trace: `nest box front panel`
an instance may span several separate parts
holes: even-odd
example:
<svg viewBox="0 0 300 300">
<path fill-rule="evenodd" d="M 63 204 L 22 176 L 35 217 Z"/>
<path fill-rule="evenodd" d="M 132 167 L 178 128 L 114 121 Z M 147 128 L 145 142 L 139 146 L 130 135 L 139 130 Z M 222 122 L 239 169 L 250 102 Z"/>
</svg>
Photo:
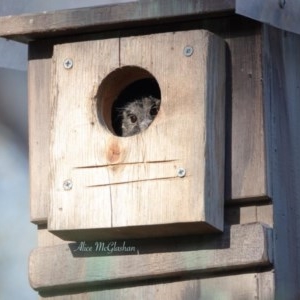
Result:
<svg viewBox="0 0 300 300">
<path fill-rule="evenodd" d="M 52 95 L 53 99 L 51 145 L 51 201 L 48 224 L 48 229 L 65 239 L 77 239 L 137 237 L 184 234 L 223 230 L 224 166 L 224 137 L 225 51 L 224 41 L 207 31 L 194 30 L 183 32 L 168 33 L 61 44 L 54 47 L 52 71 Z M 127 123 L 131 126 L 138 124 L 139 130 L 126 129 Z M 143 123 L 148 117 L 152 120 L 144 127 Z M 119 100 L 123 102 L 118 108 L 115 103 Z M 126 97 L 136 106 L 128 105 Z"/>
</svg>

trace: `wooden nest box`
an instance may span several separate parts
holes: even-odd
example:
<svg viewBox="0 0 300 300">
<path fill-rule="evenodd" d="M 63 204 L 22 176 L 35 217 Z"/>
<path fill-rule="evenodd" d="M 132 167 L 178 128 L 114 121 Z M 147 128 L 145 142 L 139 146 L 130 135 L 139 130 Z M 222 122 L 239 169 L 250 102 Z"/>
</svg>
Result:
<svg viewBox="0 0 300 300">
<path fill-rule="evenodd" d="M 43 298 L 63 299 L 69 291 L 71 299 L 220 299 L 300 299 L 299 204 L 299 163 L 300 59 L 299 1 L 245 0 L 140 0 L 123 4 L 0 18 L 0 36 L 29 43 L 29 62 L 28 66 L 31 198 L 31 221 L 38 225 L 38 247 L 30 254 L 29 273 L 31 285 Z M 119 100 L 139 99 L 141 91 L 161 101 L 149 128 L 125 137 L 120 120 Z"/>
<path fill-rule="evenodd" d="M 65 239 L 128 238 L 190 234 L 223 230 L 224 168 L 225 44 L 222 39 L 203 29 L 170 33 L 161 33 L 139 36 L 81 41 L 55 45 L 52 60 L 51 95 L 53 104 L 50 152 L 51 170 L 51 201 L 49 217 L 49 230 Z M 138 88 L 131 90 L 132 97 L 138 97 L 139 90 L 144 89 L 161 99 L 159 111 L 152 124 L 145 130 L 135 135 L 127 137 L 119 136 L 112 124 L 114 102 L 127 87 L 140 83 Z"/>
</svg>

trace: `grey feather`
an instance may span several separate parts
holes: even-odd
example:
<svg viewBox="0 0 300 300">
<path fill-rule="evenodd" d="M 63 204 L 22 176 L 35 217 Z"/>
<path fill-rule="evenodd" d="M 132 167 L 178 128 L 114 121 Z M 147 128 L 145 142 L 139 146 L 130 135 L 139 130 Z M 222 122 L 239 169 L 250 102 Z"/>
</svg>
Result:
<svg viewBox="0 0 300 300">
<path fill-rule="evenodd" d="M 148 128 L 153 121 L 157 114 L 160 106 L 160 99 L 155 98 L 151 96 L 147 96 L 137 100 L 131 101 L 124 106 L 120 112 L 122 120 L 121 123 L 122 132 L 122 136 L 125 137 L 131 136 L 140 132 Z"/>
</svg>

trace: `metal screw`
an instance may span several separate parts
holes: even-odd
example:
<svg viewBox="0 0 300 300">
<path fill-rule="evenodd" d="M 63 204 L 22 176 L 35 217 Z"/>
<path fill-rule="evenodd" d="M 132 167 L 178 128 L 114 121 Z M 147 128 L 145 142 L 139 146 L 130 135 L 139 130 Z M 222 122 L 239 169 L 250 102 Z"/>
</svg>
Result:
<svg viewBox="0 0 300 300">
<path fill-rule="evenodd" d="M 183 51 L 184 55 L 187 57 L 189 57 L 193 54 L 194 50 L 192 46 L 185 46 L 185 47 Z"/>
<path fill-rule="evenodd" d="M 65 69 L 71 69 L 73 66 L 73 60 L 69 58 L 65 59 L 63 64 Z"/>
<path fill-rule="evenodd" d="M 286 3 L 286 0 L 279 0 L 279 7 L 283 9 Z"/>
<path fill-rule="evenodd" d="M 72 180 L 68 179 L 63 182 L 63 187 L 65 191 L 71 190 L 73 186 L 73 184 Z"/>
<path fill-rule="evenodd" d="M 183 168 L 178 168 L 177 171 L 177 176 L 181 178 L 185 176 L 186 174 L 186 170 Z"/>
</svg>

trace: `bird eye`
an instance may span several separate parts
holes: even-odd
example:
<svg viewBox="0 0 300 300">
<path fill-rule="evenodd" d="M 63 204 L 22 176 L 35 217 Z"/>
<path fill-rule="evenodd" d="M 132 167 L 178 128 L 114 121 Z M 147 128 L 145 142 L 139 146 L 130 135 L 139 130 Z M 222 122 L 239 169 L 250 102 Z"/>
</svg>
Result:
<svg viewBox="0 0 300 300">
<path fill-rule="evenodd" d="M 153 116 L 157 115 L 158 112 L 158 108 L 156 106 L 152 106 L 152 108 L 150 110 L 150 115 Z"/>
<path fill-rule="evenodd" d="M 129 116 L 130 120 L 132 123 L 136 123 L 137 122 L 137 118 L 136 115 L 133 114 Z"/>
</svg>

